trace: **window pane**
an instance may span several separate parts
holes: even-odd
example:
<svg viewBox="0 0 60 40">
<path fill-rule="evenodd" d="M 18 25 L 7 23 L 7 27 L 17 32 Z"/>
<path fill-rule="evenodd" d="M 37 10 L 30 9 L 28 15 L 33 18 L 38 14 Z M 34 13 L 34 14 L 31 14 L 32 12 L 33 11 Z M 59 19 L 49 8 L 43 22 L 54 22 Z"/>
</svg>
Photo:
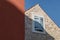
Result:
<svg viewBox="0 0 60 40">
<path fill-rule="evenodd" d="M 43 32 L 44 31 L 43 26 L 43 18 L 41 17 L 36 17 L 35 15 L 34 20 L 34 26 L 35 24 L 34 29 L 36 31 Z"/>
</svg>

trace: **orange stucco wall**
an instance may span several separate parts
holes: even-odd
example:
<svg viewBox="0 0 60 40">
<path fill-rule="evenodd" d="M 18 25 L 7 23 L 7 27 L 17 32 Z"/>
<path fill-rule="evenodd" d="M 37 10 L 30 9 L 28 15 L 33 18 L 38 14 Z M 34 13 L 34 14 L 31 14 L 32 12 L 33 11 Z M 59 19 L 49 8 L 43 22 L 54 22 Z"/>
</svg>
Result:
<svg viewBox="0 0 60 40">
<path fill-rule="evenodd" d="M 24 0 L 0 0 L 0 40 L 24 40 Z"/>
</svg>

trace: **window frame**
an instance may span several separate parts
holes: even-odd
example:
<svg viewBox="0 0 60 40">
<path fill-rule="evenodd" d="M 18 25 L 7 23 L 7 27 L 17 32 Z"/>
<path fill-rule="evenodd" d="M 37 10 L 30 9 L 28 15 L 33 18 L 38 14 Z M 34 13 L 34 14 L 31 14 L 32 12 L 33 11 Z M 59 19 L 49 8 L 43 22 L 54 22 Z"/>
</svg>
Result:
<svg viewBox="0 0 60 40">
<path fill-rule="evenodd" d="M 32 32 L 39 33 L 44 33 L 45 35 L 45 21 L 44 17 L 40 15 L 37 13 L 37 14 L 34 12 L 30 13 L 32 14 Z M 34 23 L 34 17 L 35 15 L 39 17 L 42 17 L 43 19 L 43 30 L 44 28 L 43 32 L 39 31 L 41 32 L 35 31 L 35 30 L 34 26 L 35 28 Z"/>
</svg>

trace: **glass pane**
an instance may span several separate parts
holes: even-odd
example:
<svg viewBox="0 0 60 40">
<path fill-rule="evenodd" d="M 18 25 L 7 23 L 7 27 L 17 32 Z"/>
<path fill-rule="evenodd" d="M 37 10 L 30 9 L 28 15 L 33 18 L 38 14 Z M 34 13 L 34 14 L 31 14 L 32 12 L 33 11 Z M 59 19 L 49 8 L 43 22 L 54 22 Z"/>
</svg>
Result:
<svg viewBox="0 0 60 40">
<path fill-rule="evenodd" d="M 35 26 L 34 27 L 35 31 L 38 31 L 43 32 L 44 31 L 43 26 L 43 18 L 41 17 L 37 17 L 35 18 L 34 16 L 34 24 Z"/>
</svg>

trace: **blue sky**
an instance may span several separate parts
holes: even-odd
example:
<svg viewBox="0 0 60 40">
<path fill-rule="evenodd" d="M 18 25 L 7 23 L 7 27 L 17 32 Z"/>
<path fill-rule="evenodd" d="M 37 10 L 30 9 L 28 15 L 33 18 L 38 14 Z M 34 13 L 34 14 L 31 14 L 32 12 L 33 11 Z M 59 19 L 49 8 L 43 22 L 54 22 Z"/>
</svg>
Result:
<svg viewBox="0 0 60 40">
<path fill-rule="evenodd" d="M 48 15 L 59 27 L 60 25 L 60 0 L 25 0 L 25 10 L 27 10 L 33 6 L 37 4 L 40 4 L 41 7 Z"/>
</svg>

